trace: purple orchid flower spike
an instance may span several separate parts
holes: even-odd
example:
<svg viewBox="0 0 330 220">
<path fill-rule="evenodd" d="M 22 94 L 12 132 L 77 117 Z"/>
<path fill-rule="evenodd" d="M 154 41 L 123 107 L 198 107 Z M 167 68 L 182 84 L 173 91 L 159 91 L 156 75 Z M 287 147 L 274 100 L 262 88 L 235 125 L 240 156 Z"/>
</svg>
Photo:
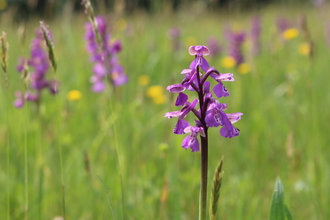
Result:
<svg viewBox="0 0 330 220">
<path fill-rule="evenodd" d="M 228 138 L 232 138 L 239 135 L 239 129 L 232 124 L 240 120 L 243 114 L 239 112 L 230 114 L 225 113 L 228 107 L 225 103 L 220 103 L 217 99 L 213 97 L 213 93 L 218 98 L 230 96 L 222 81 L 234 81 L 233 74 L 229 73 L 222 74 L 213 67 L 212 68 L 203 56 L 209 55 L 210 51 L 207 47 L 198 45 L 189 47 L 189 53 L 195 57 L 188 69 L 184 69 L 181 73 L 185 76 L 181 83 L 171 85 L 166 88 L 169 92 L 178 94 L 175 102 L 175 106 L 182 106 L 180 111 L 167 112 L 164 116 L 170 118 L 177 117 L 178 119 L 173 131 L 176 134 L 190 134 L 183 139 L 182 146 L 185 149 L 191 149 L 192 152 L 201 152 L 201 174 L 200 197 L 200 219 L 206 219 L 207 182 L 208 160 L 208 129 L 211 127 L 221 127 L 219 132 L 222 137 Z M 190 123 L 184 119 L 191 112 L 196 116 L 195 125 L 190 125 Z M 192 103 L 189 102 L 188 92 L 193 92 L 197 93 L 198 99 L 194 99 Z M 235 39 L 241 43 L 245 37 L 244 33 L 237 36 L 235 34 Z M 208 79 L 214 80 L 217 84 L 211 89 L 211 84 Z M 200 108 L 196 107 L 198 102 Z M 244 59 L 238 58 L 242 61 Z"/>
<path fill-rule="evenodd" d="M 186 134 L 189 127 L 190 137 L 186 138 L 182 146 L 185 148 L 189 148 L 193 145 L 193 152 L 200 150 L 197 146 L 198 141 L 195 141 L 196 137 L 201 134 L 197 128 L 203 129 L 203 133 L 207 136 L 207 129 L 210 127 L 217 127 L 222 126 L 220 134 L 224 137 L 231 138 L 239 134 L 239 130 L 231 124 L 241 119 L 242 113 L 227 114 L 223 111 L 227 110 L 227 106 L 225 103 L 221 103 L 213 97 L 213 93 L 218 98 L 226 97 L 230 95 L 223 83 L 225 81 L 234 81 L 233 73 L 226 73 L 222 74 L 213 67 L 210 67 L 204 56 L 209 55 L 210 51 L 207 47 L 198 45 L 189 47 L 189 53 L 195 56 L 195 58 L 191 64 L 189 69 L 185 69 L 180 73 L 186 76 L 181 83 L 171 85 L 166 88 L 169 92 L 178 94 L 175 102 L 175 106 L 182 106 L 180 111 L 169 112 L 164 115 L 169 118 L 175 117 L 179 118 L 173 131 L 176 134 Z M 192 126 L 184 119 L 191 111 L 197 118 L 196 126 Z M 192 103 L 188 102 L 189 97 L 185 92 L 194 91 L 198 93 L 199 100 L 195 99 Z M 208 79 L 210 75 L 217 83 L 211 91 L 211 85 Z M 199 101 L 200 109 L 194 109 Z M 200 70 L 204 71 L 205 75 L 201 73 Z M 187 139 L 191 140 L 189 143 Z"/>
</svg>

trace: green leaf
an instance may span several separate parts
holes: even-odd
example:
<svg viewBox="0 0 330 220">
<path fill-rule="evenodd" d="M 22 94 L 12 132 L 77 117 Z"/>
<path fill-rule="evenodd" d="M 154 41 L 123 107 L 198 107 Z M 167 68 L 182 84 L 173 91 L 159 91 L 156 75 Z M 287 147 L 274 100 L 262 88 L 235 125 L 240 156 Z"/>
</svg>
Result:
<svg viewBox="0 0 330 220">
<path fill-rule="evenodd" d="M 275 184 L 274 189 L 271 205 L 270 210 L 269 220 L 292 220 L 292 217 L 287 207 L 284 202 L 284 189 L 281 181 L 279 177 L 278 177 Z"/>
<path fill-rule="evenodd" d="M 286 214 L 287 220 L 292 220 L 292 217 L 290 212 L 287 206 L 285 204 Z"/>
</svg>

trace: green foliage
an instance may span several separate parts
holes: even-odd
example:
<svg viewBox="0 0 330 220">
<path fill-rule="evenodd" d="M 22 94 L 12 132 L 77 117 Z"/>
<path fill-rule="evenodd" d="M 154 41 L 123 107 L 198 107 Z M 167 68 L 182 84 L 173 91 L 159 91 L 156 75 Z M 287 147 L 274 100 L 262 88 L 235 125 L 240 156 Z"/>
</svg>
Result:
<svg viewBox="0 0 330 220">
<path fill-rule="evenodd" d="M 107 14 L 112 30 L 112 36 L 123 40 L 123 49 L 118 57 L 130 79 L 128 84 L 113 91 L 108 90 L 101 94 L 92 93 L 90 79 L 92 68 L 83 38 L 86 16 L 61 17 L 47 22 L 53 34 L 57 66 L 57 79 L 61 82 L 57 99 L 48 93 L 44 92 L 39 116 L 30 102 L 21 110 L 13 108 L 14 91 L 24 89 L 24 83 L 15 69 L 19 56 L 27 56 L 34 30 L 39 24 L 37 20 L 27 20 L 25 39 L 21 34 L 23 27 L 9 22 L 12 18 L 10 11 L 4 12 L 0 21 L 2 30 L 6 31 L 9 44 L 8 88 L 0 91 L 0 168 L 0 187 L 4 192 L 0 197 L 0 216 L 10 215 L 11 220 L 24 219 L 24 152 L 25 136 L 27 144 L 29 184 L 29 219 L 53 219 L 61 214 L 61 185 L 58 144 L 62 146 L 67 219 L 97 220 L 112 218 L 103 185 L 98 176 L 102 179 L 108 192 L 116 219 L 123 219 L 121 186 L 116 145 L 120 151 L 120 159 L 122 163 L 122 179 L 125 219 L 190 220 L 198 217 L 198 196 L 200 169 L 199 153 L 192 153 L 181 148 L 184 135 L 174 135 L 172 131 L 176 121 L 163 118 L 165 112 L 179 110 L 172 106 L 175 98 L 166 92 L 167 102 L 158 106 L 145 94 L 150 85 L 166 86 L 182 79 L 181 71 L 189 66 L 193 58 L 187 53 L 188 41 L 195 40 L 196 44 L 206 45 L 209 36 L 216 36 L 224 49 L 223 55 L 214 58 L 206 57 L 221 73 L 234 72 L 235 82 L 225 82 L 231 96 L 222 99 L 230 106 L 229 113 L 240 111 L 244 113 L 242 120 L 235 124 L 241 131 L 241 135 L 231 140 L 220 137 L 218 129 L 210 129 L 209 167 L 216 167 L 220 156 L 226 156 L 225 177 L 222 183 L 218 211 L 218 219 L 253 220 L 267 219 L 269 215 L 269 193 L 273 186 L 273 177 L 279 175 L 286 180 L 286 201 L 295 218 L 312 220 L 330 219 L 330 175 L 329 149 L 330 137 L 326 128 L 330 118 L 329 67 L 330 50 L 327 46 L 324 31 L 328 14 L 314 8 L 288 7 L 264 8 L 258 12 L 262 19 L 262 51 L 258 57 L 250 57 L 249 44 L 245 45 L 244 52 L 251 67 L 251 73 L 242 76 L 236 69 L 226 69 L 221 66 L 227 43 L 222 31 L 228 25 L 234 24 L 246 30 L 250 27 L 249 19 L 255 14 L 219 13 L 198 13 L 189 10 L 185 13 L 149 16 L 143 13 L 123 17 L 128 26 L 123 30 L 116 28 L 118 18 Z M 303 11 L 306 16 L 316 49 L 312 60 L 298 53 L 298 47 L 303 40 L 299 37 L 290 41 L 284 41 L 278 38 L 275 21 L 280 14 L 295 22 Z M 175 25 L 182 29 L 182 50 L 173 53 L 167 31 Z M 83 96 L 79 101 L 69 101 L 66 94 L 73 89 L 79 90 Z M 137 83 L 140 75 L 147 75 L 150 79 L 149 85 L 143 87 Z"/>
<path fill-rule="evenodd" d="M 284 202 L 284 189 L 281 181 L 279 177 L 278 177 L 275 184 L 274 189 L 271 205 L 270 211 L 269 220 L 292 220 L 292 217 L 287 206 Z"/>
</svg>

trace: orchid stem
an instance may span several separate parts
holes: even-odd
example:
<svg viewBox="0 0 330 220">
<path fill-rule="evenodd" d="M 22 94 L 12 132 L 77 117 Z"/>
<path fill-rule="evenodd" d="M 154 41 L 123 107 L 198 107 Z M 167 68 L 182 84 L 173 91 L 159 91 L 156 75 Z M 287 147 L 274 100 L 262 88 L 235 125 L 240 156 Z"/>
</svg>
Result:
<svg viewBox="0 0 330 220">
<path fill-rule="evenodd" d="M 206 216 L 207 196 L 207 183 L 208 163 L 208 138 L 207 129 L 204 130 L 205 134 L 205 138 L 201 136 L 201 172 L 200 191 L 199 211 L 199 220 L 206 220 Z"/>
<path fill-rule="evenodd" d="M 208 127 L 207 127 L 205 122 L 206 108 L 203 108 L 204 102 L 203 89 L 203 85 L 200 78 L 199 71 L 199 66 L 197 66 L 197 78 L 199 90 L 198 94 L 200 106 L 201 114 L 201 121 L 200 121 L 204 130 L 205 136 L 200 136 L 201 140 L 201 173 L 200 188 L 199 209 L 199 220 L 206 220 L 206 216 L 207 210 L 206 211 L 207 203 L 207 185 L 208 163 Z"/>
</svg>

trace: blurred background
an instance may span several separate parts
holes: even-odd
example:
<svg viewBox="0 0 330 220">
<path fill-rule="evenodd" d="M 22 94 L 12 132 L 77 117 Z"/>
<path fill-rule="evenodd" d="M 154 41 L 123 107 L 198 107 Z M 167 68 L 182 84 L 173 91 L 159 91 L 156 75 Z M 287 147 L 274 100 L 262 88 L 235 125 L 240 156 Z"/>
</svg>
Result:
<svg viewBox="0 0 330 220">
<path fill-rule="evenodd" d="M 79 0 L 0 0 L 0 30 L 5 32 L 9 43 L 7 75 L 0 71 L 1 86 L 0 101 L 0 219 L 54 219 L 63 216 L 63 197 L 65 198 L 67 219 L 111 219 L 112 215 L 107 200 L 108 195 L 112 203 L 116 219 L 135 219 L 186 220 L 197 219 L 200 169 L 200 152 L 193 153 L 180 147 L 185 135 L 176 135 L 172 132 L 177 120 L 164 118 L 164 113 L 179 110 L 174 104 L 175 96 L 166 90 L 167 85 L 180 83 L 182 79 L 181 70 L 188 68 L 193 59 L 188 53 L 188 48 L 193 45 L 207 45 L 212 53 L 206 57 L 209 63 L 222 73 L 234 73 L 235 82 L 223 82 L 231 95 L 220 100 L 229 106 L 225 113 L 244 112 L 243 119 L 235 124 L 240 130 L 240 136 L 230 139 L 219 136 L 219 128 L 210 128 L 209 167 L 209 192 L 214 169 L 224 154 L 224 176 L 219 205 L 219 219 L 248 220 L 268 220 L 270 202 L 276 177 L 280 175 L 285 191 L 285 199 L 294 219 L 330 220 L 330 156 L 328 123 L 330 119 L 330 95 L 328 91 L 330 80 L 330 14 L 329 1 L 321 0 L 140 0 L 91 0 L 96 15 L 102 15 L 108 24 L 111 41 L 120 40 L 123 49 L 118 53 L 118 59 L 129 79 L 127 84 L 114 88 L 109 84 L 103 93 L 92 92 L 93 63 L 87 50 L 88 38 L 86 24 L 89 20 Z M 53 35 L 55 52 L 58 69 L 55 74 L 50 68 L 47 75 L 50 79 L 55 76 L 60 83 L 60 91 L 55 97 L 47 91 L 42 93 L 42 101 L 37 109 L 33 102 L 27 102 L 21 110 L 14 107 L 17 91 L 24 91 L 25 83 L 17 68 L 21 57 L 30 57 L 40 19 L 45 21 Z M 186 120 L 193 122 L 194 118 L 189 114 Z M 65 185 L 65 192 L 61 191 L 63 181 Z"/>
<path fill-rule="evenodd" d="M 167 10 L 179 11 L 184 10 L 195 4 L 202 4 L 209 10 L 216 10 L 220 9 L 225 10 L 249 10 L 271 5 L 292 5 L 307 4 L 311 6 L 320 6 L 326 2 L 326 0 L 111 0 L 113 1 L 105 0 L 91 0 L 96 10 L 100 10 L 121 11 L 125 13 L 130 13 L 137 10 L 143 10 L 149 13 L 155 13 Z M 16 18 L 19 19 L 24 19 L 29 16 L 38 16 L 50 18 L 62 13 L 65 10 L 71 13 L 83 10 L 82 9 L 80 0 L 0 0 L 0 10 L 13 10 Z"/>
</svg>

